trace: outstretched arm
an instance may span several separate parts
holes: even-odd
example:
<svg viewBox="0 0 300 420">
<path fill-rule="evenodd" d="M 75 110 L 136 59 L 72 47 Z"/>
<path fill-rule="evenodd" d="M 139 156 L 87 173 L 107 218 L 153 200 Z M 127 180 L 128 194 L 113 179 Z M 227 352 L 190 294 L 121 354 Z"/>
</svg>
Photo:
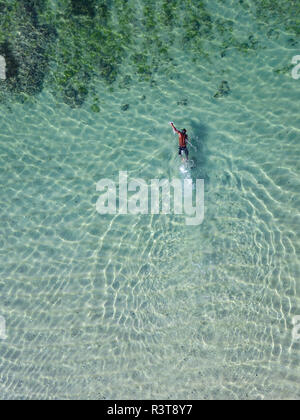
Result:
<svg viewBox="0 0 300 420">
<path fill-rule="evenodd" d="M 179 133 L 179 130 L 176 129 L 173 123 L 174 122 L 170 122 L 171 127 L 172 126 L 174 133 Z"/>
</svg>

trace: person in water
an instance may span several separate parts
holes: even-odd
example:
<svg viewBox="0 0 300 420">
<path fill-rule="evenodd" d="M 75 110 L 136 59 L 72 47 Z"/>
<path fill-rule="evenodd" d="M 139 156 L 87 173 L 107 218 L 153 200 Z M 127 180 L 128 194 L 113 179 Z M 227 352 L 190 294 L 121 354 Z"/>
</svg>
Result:
<svg viewBox="0 0 300 420">
<path fill-rule="evenodd" d="M 182 152 L 184 152 L 186 157 L 187 162 L 188 161 L 189 153 L 187 146 L 188 142 L 188 137 L 186 129 L 184 129 L 181 131 L 177 130 L 174 125 L 173 122 L 170 122 L 171 127 L 172 126 L 174 133 L 177 133 L 179 137 L 179 155 L 182 156 Z"/>
</svg>

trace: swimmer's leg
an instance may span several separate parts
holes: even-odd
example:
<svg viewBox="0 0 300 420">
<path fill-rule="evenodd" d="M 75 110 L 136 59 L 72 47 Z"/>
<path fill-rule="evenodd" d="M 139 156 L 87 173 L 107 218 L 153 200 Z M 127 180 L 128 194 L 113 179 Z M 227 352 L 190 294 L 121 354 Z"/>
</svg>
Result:
<svg viewBox="0 0 300 420">
<path fill-rule="evenodd" d="M 182 158 L 182 162 L 186 161 L 185 160 L 183 156 L 182 149 L 183 148 L 179 147 L 179 154 L 178 152 L 179 156 L 183 157 Z"/>
</svg>

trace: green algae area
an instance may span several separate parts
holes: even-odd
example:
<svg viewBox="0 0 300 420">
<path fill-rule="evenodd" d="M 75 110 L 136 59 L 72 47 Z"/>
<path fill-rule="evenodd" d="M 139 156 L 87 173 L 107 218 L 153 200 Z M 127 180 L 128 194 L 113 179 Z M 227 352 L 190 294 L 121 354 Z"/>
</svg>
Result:
<svg viewBox="0 0 300 420">
<path fill-rule="evenodd" d="M 107 22 L 108 11 L 104 7 L 99 9 L 97 14 L 86 8 L 80 9 L 76 8 L 76 13 L 73 12 L 72 3 L 65 2 L 65 9 L 64 13 L 57 13 L 56 18 L 56 27 L 58 34 L 58 40 L 53 46 L 52 55 L 55 59 L 51 70 L 50 83 L 55 89 L 54 93 L 62 98 L 64 102 L 74 107 L 82 105 L 88 95 L 90 82 L 94 73 L 99 73 L 107 83 L 111 83 L 116 80 L 117 70 L 117 64 L 121 62 L 120 57 L 122 53 L 122 48 L 120 40 L 118 36 L 108 29 Z"/>
<path fill-rule="evenodd" d="M 0 99 L 8 93 L 12 92 L 20 96 L 21 99 L 27 95 L 31 96 L 41 92 L 44 86 L 45 75 L 49 70 L 49 66 L 50 56 L 49 45 L 56 37 L 56 33 L 55 28 L 43 22 L 39 17 L 43 12 L 46 4 L 46 0 L 28 0 L 8 1 L 0 0 L 0 11 L 1 15 L 0 28 L 0 54 L 5 57 L 7 70 L 6 75 L 7 81 L 1 84 L 0 91 Z"/>
<path fill-rule="evenodd" d="M 90 92 L 93 79 L 100 78 L 112 91 L 116 81 L 119 89 L 131 89 L 135 81 L 146 82 L 152 86 L 156 85 L 156 74 L 164 74 L 171 78 L 176 74 L 177 58 L 172 56 L 170 48 L 176 39 L 183 51 L 190 53 L 193 61 L 209 59 L 209 49 L 205 44 L 218 40 L 221 56 L 225 56 L 229 48 L 235 48 L 246 55 L 260 46 L 254 34 L 245 34 L 245 39 L 241 41 L 234 37 L 234 22 L 219 16 L 214 17 L 209 13 L 206 1 L 198 0 L 142 0 L 138 5 L 132 0 L 59 0 L 55 2 L 48 0 L 0 0 L 0 54 L 5 57 L 7 65 L 7 81 L 0 84 L 0 99 L 5 100 L 7 92 L 21 99 L 39 94 L 46 85 L 56 97 L 72 107 L 80 107 L 85 101 Z M 239 4 L 251 14 L 255 9 L 255 18 L 275 30 L 277 24 L 282 23 L 294 35 L 299 35 L 299 27 L 300 2 L 269 0 L 239 0 Z M 125 61 L 130 65 L 130 74 L 122 75 L 121 66 Z M 97 103 L 92 106 L 93 112 L 101 112 Z"/>
<path fill-rule="evenodd" d="M 285 30 L 291 34 L 295 36 L 300 36 L 300 2 L 296 0 L 239 0 L 239 2 L 245 9 L 249 10 L 253 4 L 255 7 L 255 16 L 258 21 L 263 24 L 267 24 L 271 27 L 270 34 L 274 33 L 274 30 L 280 27 L 284 26 Z"/>
<path fill-rule="evenodd" d="M 142 13 L 142 22 L 137 21 L 134 3 L 124 0 L 107 1 L 93 0 L 57 0 L 55 8 L 49 0 L 15 0 L 11 2 L 0 0 L 0 11 L 5 17 L 0 26 L 0 51 L 6 60 L 8 71 L 5 89 L 17 94 L 34 95 L 41 92 L 46 82 L 54 95 L 72 107 L 82 106 L 88 96 L 91 82 L 94 77 L 100 77 L 104 83 L 110 86 L 117 80 L 123 60 L 128 57 L 138 80 L 153 83 L 154 74 L 158 71 L 167 71 L 172 65 L 172 60 L 168 53 L 168 40 L 163 40 L 157 35 L 159 31 L 155 8 L 152 1 L 146 1 Z M 162 4 L 162 13 L 158 15 L 169 24 L 174 23 L 174 6 L 166 2 Z M 141 43 L 137 49 L 135 41 L 137 36 L 141 36 Z M 129 87 L 128 78 L 118 86 Z M 2 94 L 5 86 L 1 85 Z"/>
</svg>

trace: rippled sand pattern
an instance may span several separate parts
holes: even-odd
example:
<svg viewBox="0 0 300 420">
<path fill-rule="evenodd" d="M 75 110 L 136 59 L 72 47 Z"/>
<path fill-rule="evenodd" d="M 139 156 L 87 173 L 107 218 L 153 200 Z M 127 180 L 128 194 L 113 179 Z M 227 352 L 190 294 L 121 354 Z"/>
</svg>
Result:
<svg viewBox="0 0 300 420">
<path fill-rule="evenodd" d="M 206 46 L 209 56 L 195 64 L 190 53 L 173 44 L 171 51 L 177 65 L 171 77 L 165 74 L 155 77 L 155 83 L 137 82 L 133 75 L 129 89 L 120 89 L 117 82 L 112 91 L 96 81 L 93 88 L 99 99 L 100 114 L 91 112 L 89 101 L 79 110 L 56 101 L 48 91 L 24 104 L 1 105 L 0 162 L 1 181 L 0 200 L 0 315 L 6 319 L 7 340 L 0 340 L 0 394 L 2 399 L 143 399 L 147 398 L 198 399 L 300 399 L 300 343 L 292 340 L 293 317 L 300 314 L 299 294 L 299 206 L 300 202 L 299 103 L 300 80 L 293 80 L 290 72 L 274 72 L 290 65 L 293 56 L 300 53 L 300 42 L 292 48 L 289 43 L 290 34 L 281 31 L 277 39 L 267 40 L 254 22 L 228 2 L 222 7 L 211 1 L 208 9 L 235 20 L 236 35 L 255 31 L 261 48 L 244 53 L 236 48 L 228 49 L 222 58 L 218 52 L 218 37 Z M 119 170 L 127 170 L 129 176 L 146 179 L 178 177 L 177 143 L 168 124 L 171 119 L 180 127 L 186 126 L 195 147 L 190 154 L 196 165 L 191 176 L 205 179 L 205 221 L 196 228 L 187 227 L 182 216 L 100 216 L 96 211 L 96 183 L 102 178 L 118 179 Z M 225 80 L 231 90 L 227 96 L 214 97 Z M 129 63 L 124 63 L 122 77 L 133 71 Z"/>
</svg>

